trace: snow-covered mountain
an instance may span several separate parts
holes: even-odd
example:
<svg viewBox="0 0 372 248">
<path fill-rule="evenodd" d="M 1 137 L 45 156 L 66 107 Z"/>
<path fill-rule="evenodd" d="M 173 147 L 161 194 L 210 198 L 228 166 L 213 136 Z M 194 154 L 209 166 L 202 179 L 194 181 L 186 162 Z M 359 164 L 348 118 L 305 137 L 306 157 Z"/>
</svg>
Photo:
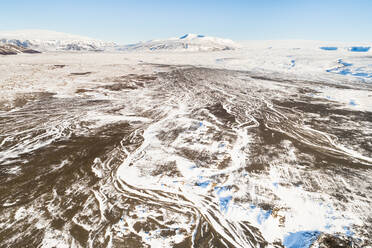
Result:
<svg viewBox="0 0 372 248">
<path fill-rule="evenodd" d="M 209 51 L 234 50 L 240 46 L 232 40 L 193 34 L 187 34 L 181 37 L 162 40 L 153 40 L 146 42 L 142 42 L 130 45 L 122 45 L 120 46 L 113 42 L 102 41 L 86 37 L 58 32 L 43 30 L 21 30 L 17 31 L 0 31 L 0 45 L 14 45 L 21 48 L 32 49 L 43 52 L 44 51 L 108 51 L 106 50 L 132 51 Z"/>
<path fill-rule="evenodd" d="M 21 47 L 23 46 L 19 46 L 12 44 L 7 44 L 3 45 L 0 45 L 0 55 L 15 55 L 19 53 L 40 53 L 39 51 L 27 48 Z"/>
<path fill-rule="evenodd" d="M 15 45 L 21 47 L 43 51 L 56 51 L 60 50 L 75 51 L 96 51 L 105 50 L 116 46 L 115 42 L 107 42 L 81 36 L 52 31 L 42 30 L 21 30 L 17 31 L 0 31 L 0 45 L 9 44 Z"/>
<path fill-rule="evenodd" d="M 128 50 L 133 51 L 137 50 L 144 51 L 159 51 L 163 50 L 182 51 L 214 51 L 229 50 L 233 50 L 239 47 L 239 45 L 232 41 L 232 40 L 193 34 L 187 34 L 178 38 L 172 38 L 164 40 L 153 40 L 146 42 L 142 42 L 135 44 L 125 46 L 120 50 Z"/>
</svg>

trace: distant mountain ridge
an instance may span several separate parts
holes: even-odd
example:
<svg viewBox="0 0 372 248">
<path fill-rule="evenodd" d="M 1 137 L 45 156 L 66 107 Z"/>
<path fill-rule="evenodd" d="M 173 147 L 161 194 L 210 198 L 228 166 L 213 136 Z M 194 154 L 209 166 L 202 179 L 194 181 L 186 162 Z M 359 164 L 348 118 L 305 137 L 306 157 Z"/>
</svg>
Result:
<svg viewBox="0 0 372 248">
<path fill-rule="evenodd" d="M 52 31 L 42 30 L 20 30 L 18 31 L 0 31 L 0 45 L 10 44 L 25 48 L 34 49 L 42 51 L 102 51 L 109 47 L 114 47 L 118 45 L 113 42 L 107 42 L 81 36 Z"/>
<path fill-rule="evenodd" d="M 234 50 L 240 46 L 232 40 L 222 38 L 210 37 L 198 34 L 186 34 L 178 38 L 173 38 L 162 40 L 154 40 L 143 42 L 125 46 L 120 50 L 125 50 L 134 51 L 138 50 L 143 51 L 191 51 L 211 51 Z"/>
<path fill-rule="evenodd" d="M 30 49 L 43 52 L 46 51 L 187 51 L 191 52 L 210 51 L 234 50 L 240 46 L 232 40 L 196 34 L 186 34 L 178 38 L 172 38 L 160 40 L 154 40 L 128 45 L 119 45 L 114 42 L 101 41 L 96 39 L 75 35 L 52 31 L 42 30 L 20 30 L 16 31 L 0 31 L 0 45 L 13 45 L 19 47 L 19 48 Z"/>
<path fill-rule="evenodd" d="M 15 55 L 19 53 L 28 53 L 32 54 L 36 53 L 40 53 L 39 51 L 31 49 L 16 45 L 12 44 L 6 44 L 4 45 L 0 45 L 0 55 Z"/>
</svg>

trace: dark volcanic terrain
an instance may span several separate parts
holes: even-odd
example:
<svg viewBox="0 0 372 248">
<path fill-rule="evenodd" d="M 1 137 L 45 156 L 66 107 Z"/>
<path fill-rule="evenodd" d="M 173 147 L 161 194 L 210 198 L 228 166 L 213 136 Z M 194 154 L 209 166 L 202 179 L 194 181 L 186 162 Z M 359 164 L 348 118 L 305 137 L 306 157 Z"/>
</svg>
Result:
<svg viewBox="0 0 372 248">
<path fill-rule="evenodd" d="M 372 233 L 372 112 L 355 110 L 336 102 L 314 96 L 318 87 L 343 88 L 366 91 L 372 96 L 372 86 L 367 84 L 337 84 L 330 82 L 294 80 L 283 76 L 275 77 L 249 72 L 201 68 L 202 67 L 151 65 L 160 70 L 151 74 L 127 74 L 96 78 L 99 84 L 84 87 L 80 85 L 73 97 L 65 97 L 46 92 L 19 93 L 14 99 L 0 101 L 0 247 L 283 247 L 363 247 L 371 247 Z M 65 72 L 68 78 L 96 76 L 93 71 L 83 70 Z M 64 66 L 56 65 L 49 70 L 68 70 Z"/>
</svg>

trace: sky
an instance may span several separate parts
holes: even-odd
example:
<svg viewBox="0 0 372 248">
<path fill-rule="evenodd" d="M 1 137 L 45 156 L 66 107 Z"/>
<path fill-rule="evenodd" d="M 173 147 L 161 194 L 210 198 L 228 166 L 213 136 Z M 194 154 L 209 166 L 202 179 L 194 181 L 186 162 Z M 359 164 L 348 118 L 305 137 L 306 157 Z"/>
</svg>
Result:
<svg viewBox="0 0 372 248">
<path fill-rule="evenodd" d="M 31 0 L 0 1 L 0 30 L 43 29 L 81 35 L 104 40 L 126 44 L 160 38 L 177 37 L 187 33 L 193 33 L 228 38 L 239 41 L 248 40 L 286 40 L 291 39 L 333 41 L 372 41 L 372 0 L 213 0 L 114 0 Z"/>
</svg>

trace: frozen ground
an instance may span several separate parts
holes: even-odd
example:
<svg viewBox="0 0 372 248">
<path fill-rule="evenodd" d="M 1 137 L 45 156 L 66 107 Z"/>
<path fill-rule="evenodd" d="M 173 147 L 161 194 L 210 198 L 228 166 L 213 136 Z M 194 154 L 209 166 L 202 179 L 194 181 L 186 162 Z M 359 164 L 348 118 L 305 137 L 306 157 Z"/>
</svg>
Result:
<svg viewBox="0 0 372 248">
<path fill-rule="evenodd" d="M 369 44 L 355 44 L 304 42 L 249 42 L 240 50 L 202 53 L 190 52 L 61 53 L 27 54 L 0 57 L 0 247 L 275 247 L 371 247 L 372 201 L 372 86 L 371 81 L 372 51 L 353 52 L 351 47 L 367 47 Z M 325 50 L 319 47 L 338 47 Z"/>
</svg>

